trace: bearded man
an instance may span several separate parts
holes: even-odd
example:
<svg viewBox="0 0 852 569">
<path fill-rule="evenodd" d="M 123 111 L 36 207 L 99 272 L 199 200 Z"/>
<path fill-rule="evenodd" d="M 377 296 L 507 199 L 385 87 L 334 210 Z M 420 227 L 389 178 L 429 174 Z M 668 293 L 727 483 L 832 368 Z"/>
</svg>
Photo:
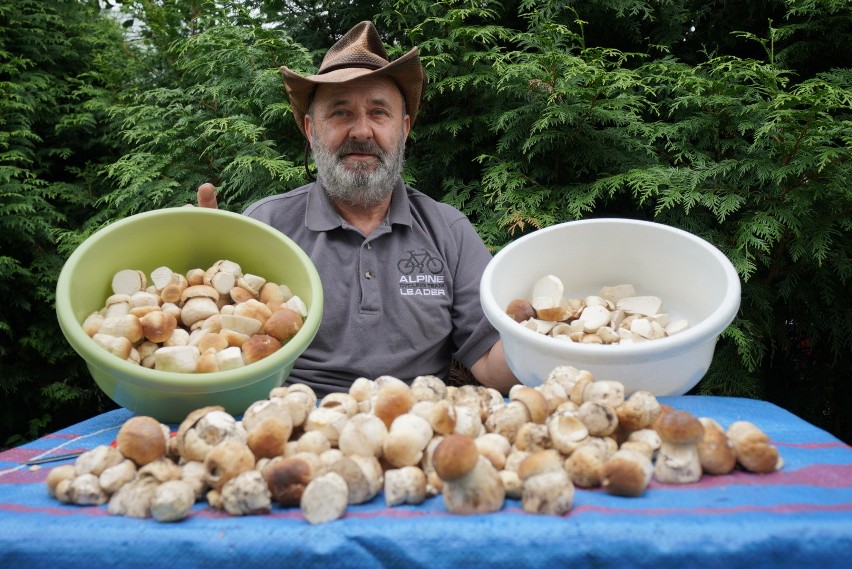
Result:
<svg viewBox="0 0 852 569">
<path fill-rule="evenodd" d="M 318 172 L 315 183 L 265 198 L 248 207 L 244 214 L 278 229 L 296 242 L 311 258 L 321 277 L 324 293 L 323 318 L 315 339 L 296 362 L 287 382 L 306 383 L 321 396 L 331 391 L 347 391 L 355 379 L 391 375 L 409 382 L 421 374 L 448 378 L 452 358 L 466 366 L 480 383 L 505 393 L 518 382 L 506 364 L 498 334 L 484 316 L 479 299 L 480 277 L 491 256 L 465 214 L 404 184 L 401 176 L 406 139 L 417 114 L 427 78 L 416 47 L 391 63 L 372 22 L 361 22 L 344 35 L 327 53 L 316 75 L 302 76 L 283 66 L 281 70 L 296 123 L 307 139 Z M 215 188 L 206 183 L 198 189 L 198 206 L 216 207 Z"/>
</svg>

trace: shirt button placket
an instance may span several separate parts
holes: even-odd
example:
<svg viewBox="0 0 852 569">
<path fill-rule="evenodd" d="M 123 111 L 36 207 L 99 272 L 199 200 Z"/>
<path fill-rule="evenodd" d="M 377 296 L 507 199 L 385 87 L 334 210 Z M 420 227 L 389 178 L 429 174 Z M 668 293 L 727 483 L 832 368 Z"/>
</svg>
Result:
<svg viewBox="0 0 852 569">
<path fill-rule="evenodd" d="M 372 253 L 372 246 L 370 242 L 366 242 L 360 251 L 360 261 L 361 273 L 363 277 L 361 284 L 362 293 L 361 298 L 361 310 L 376 311 L 380 309 L 379 296 L 379 284 L 376 278 L 375 259 Z"/>
</svg>

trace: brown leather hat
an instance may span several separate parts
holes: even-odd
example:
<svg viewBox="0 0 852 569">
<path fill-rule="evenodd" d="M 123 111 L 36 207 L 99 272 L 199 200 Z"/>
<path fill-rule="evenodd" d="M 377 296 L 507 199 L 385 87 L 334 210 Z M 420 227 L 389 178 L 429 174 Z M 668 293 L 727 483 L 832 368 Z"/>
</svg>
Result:
<svg viewBox="0 0 852 569">
<path fill-rule="evenodd" d="M 407 112 L 410 116 L 412 124 L 416 118 L 422 93 L 426 84 L 426 74 L 420 60 L 417 46 L 394 61 L 389 62 L 386 50 L 373 23 L 365 20 L 353 27 L 327 52 L 316 75 L 302 76 L 284 66 L 280 68 L 297 125 L 304 135 L 304 117 L 307 111 L 310 98 L 316 87 L 321 84 L 343 83 L 367 76 L 390 78 L 396 83 L 404 97 Z"/>
</svg>

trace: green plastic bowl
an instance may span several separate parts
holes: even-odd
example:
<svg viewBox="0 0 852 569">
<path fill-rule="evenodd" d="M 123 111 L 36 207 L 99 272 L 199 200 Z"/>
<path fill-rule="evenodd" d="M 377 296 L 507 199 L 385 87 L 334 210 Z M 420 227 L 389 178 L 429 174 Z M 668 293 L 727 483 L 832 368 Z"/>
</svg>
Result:
<svg viewBox="0 0 852 569">
<path fill-rule="evenodd" d="M 113 223 L 93 234 L 74 251 L 63 267 L 57 283 L 56 310 L 60 328 L 73 349 L 84 359 L 95 382 L 113 401 L 137 414 L 151 416 L 163 422 L 178 423 L 192 410 L 209 405 L 221 405 L 231 414 L 241 414 L 252 402 L 267 398 L 271 389 L 281 385 L 291 372 L 295 361 L 315 337 L 322 318 L 323 292 L 319 275 L 308 255 L 289 238 L 272 227 L 242 215 L 219 210 L 190 207 L 178 207 L 137 214 Z M 220 372 L 192 374 L 153 370 L 123 360 L 100 347 L 83 330 L 82 323 L 88 315 L 102 308 L 111 291 L 112 276 L 121 269 L 138 269 L 150 276 L 151 270 L 164 265 L 181 274 L 192 268 L 207 268 L 221 258 L 237 262 L 244 271 L 287 286 L 306 303 L 308 315 L 300 331 L 274 354 L 244 367 Z"/>
</svg>

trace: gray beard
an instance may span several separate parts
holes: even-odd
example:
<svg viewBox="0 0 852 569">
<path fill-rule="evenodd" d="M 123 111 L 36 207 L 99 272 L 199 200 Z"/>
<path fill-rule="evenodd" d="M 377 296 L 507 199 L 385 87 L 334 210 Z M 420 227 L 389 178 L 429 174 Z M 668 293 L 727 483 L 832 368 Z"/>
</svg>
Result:
<svg viewBox="0 0 852 569">
<path fill-rule="evenodd" d="M 346 141 L 335 152 L 315 139 L 312 150 L 314 161 L 317 167 L 318 177 L 330 198 L 353 207 L 368 208 L 378 205 L 391 193 L 401 174 L 404 163 L 405 136 L 400 136 L 398 146 L 389 153 L 385 153 L 377 143 Z M 341 162 L 342 157 L 351 152 L 362 152 L 376 155 L 380 163 L 379 168 L 371 172 L 372 165 L 361 164 L 354 170 L 346 169 Z"/>
</svg>

